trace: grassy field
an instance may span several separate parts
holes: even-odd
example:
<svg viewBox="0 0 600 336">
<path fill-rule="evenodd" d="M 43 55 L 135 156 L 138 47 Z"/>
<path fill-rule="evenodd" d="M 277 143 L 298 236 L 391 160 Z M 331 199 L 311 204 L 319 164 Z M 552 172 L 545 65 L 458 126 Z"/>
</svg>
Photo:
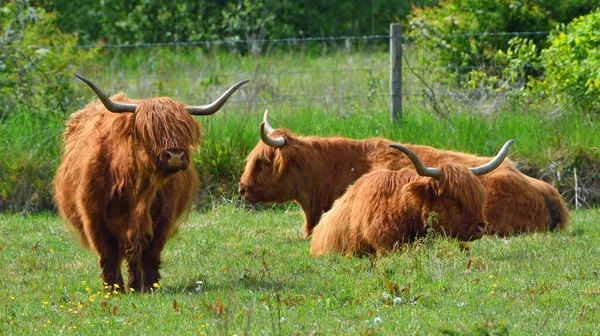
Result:
<svg viewBox="0 0 600 336">
<path fill-rule="evenodd" d="M 332 256 L 313 259 L 308 252 L 309 242 L 301 239 L 301 213 L 295 206 L 255 211 L 234 202 L 221 204 L 203 212 L 193 212 L 181 226 L 178 234 L 170 240 L 163 254 L 163 280 L 153 294 L 104 294 L 98 277 L 99 271 L 95 255 L 82 247 L 55 214 L 19 215 L 0 214 L 0 334 L 132 334 L 141 335 L 170 334 L 261 335 L 318 334 L 337 335 L 360 334 L 501 334 L 598 335 L 600 328 L 600 210 L 573 210 L 571 226 L 565 232 L 527 235 L 506 239 L 487 237 L 472 243 L 468 253 L 461 250 L 456 242 L 439 236 L 428 236 L 401 252 L 377 259 Z"/>
</svg>

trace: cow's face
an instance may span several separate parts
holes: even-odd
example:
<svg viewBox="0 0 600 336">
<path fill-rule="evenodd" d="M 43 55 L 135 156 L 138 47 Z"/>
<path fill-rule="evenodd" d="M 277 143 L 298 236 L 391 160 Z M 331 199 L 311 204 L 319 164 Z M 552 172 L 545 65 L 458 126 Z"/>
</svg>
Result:
<svg viewBox="0 0 600 336">
<path fill-rule="evenodd" d="M 293 159 L 288 144 L 278 148 L 273 148 L 261 142 L 260 141 L 248 156 L 246 166 L 239 183 L 239 194 L 247 201 L 251 203 L 281 203 L 293 200 L 298 196 L 299 190 L 306 186 L 301 183 L 302 177 L 301 173 Z"/>
<path fill-rule="evenodd" d="M 134 118 L 134 137 L 141 143 L 144 150 L 139 152 L 140 160 L 153 167 L 160 174 L 170 175 L 189 168 L 192 151 L 199 143 L 200 129 L 198 124 L 183 107 L 183 105 L 168 98 L 152 98 L 139 103 Z"/>
<path fill-rule="evenodd" d="M 442 175 L 439 181 L 435 181 L 433 189 L 434 193 L 432 205 L 430 209 L 433 212 L 428 215 L 432 225 L 440 225 L 439 229 L 448 235 L 464 241 L 475 240 L 480 238 L 486 233 L 487 227 L 487 221 L 484 215 L 486 196 L 485 190 L 479 179 L 466 168 L 459 165 L 447 165 L 442 168 Z"/>
</svg>

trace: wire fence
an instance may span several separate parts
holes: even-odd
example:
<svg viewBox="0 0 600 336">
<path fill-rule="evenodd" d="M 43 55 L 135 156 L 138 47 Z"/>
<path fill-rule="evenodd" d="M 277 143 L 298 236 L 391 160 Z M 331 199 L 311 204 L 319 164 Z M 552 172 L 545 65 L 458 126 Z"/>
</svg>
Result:
<svg viewBox="0 0 600 336">
<path fill-rule="evenodd" d="M 225 89 L 239 80 L 250 79 L 252 83 L 241 88 L 227 105 L 233 108 L 263 110 L 267 108 L 289 109 L 318 107 L 336 112 L 347 112 L 355 110 L 388 112 L 390 91 L 390 58 L 387 43 L 391 36 L 374 35 L 370 36 L 353 36 L 306 38 L 206 41 L 127 44 L 99 44 L 76 46 L 28 46 L 37 49 L 68 48 L 99 48 L 101 56 L 97 65 L 76 70 L 97 83 L 108 93 L 126 92 L 129 97 L 139 99 L 156 96 L 169 96 L 188 104 L 200 104 L 214 99 Z M 431 51 L 418 49 L 412 42 L 412 38 L 403 37 L 402 105 L 432 105 L 434 99 L 444 99 L 444 104 L 455 103 L 478 104 L 484 111 L 506 97 L 508 93 L 461 86 L 455 77 L 443 76 L 447 72 L 464 73 L 475 70 L 500 73 L 508 67 L 501 64 L 462 65 L 456 64 L 424 66 L 422 60 Z M 547 36 L 550 32 L 495 32 L 475 34 L 432 34 L 427 37 L 476 37 L 480 39 L 499 36 Z M 259 44 L 261 52 L 242 54 L 234 46 L 241 44 Z M 82 90 L 82 95 L 91 98 L 88 91 Z"/>
</svg>

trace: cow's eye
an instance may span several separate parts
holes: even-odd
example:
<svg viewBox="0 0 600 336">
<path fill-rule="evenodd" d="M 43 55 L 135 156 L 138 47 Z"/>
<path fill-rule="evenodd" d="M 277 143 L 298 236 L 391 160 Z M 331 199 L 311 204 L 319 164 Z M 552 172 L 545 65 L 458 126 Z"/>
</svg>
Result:
<svg viewBox="0 0 600 336">
<path fill-rule="evenodd" d="M 256 159 L 254 170 L 256 171 L 254 172 L 258 172 L 262 169 L 269 166 L 269 162 L 265 160 L 258 159 L 257 161 Z"/>
<path fill-rule="evenodd" d="M 256 172 L 260 171 L 260 170 L 262 166 L 262 161 L 260 160 L 256 160 L 254 164 L 254 169 Z"/>
</svg>

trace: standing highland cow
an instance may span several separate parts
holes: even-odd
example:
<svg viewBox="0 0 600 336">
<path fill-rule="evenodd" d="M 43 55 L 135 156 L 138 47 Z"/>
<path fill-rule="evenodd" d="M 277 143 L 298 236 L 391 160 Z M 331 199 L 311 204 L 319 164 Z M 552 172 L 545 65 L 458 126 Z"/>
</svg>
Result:
<svg viewBox="0 0 600 336">
<path fill-rule="evenodd" d="M 270 126 L 265 112 L 259 131 L 261 140 L 248 155 L 245 170 L 239 182 L 239 193 L 247 202 L 280 203 L 295 200 L 303 210 L 305 220 L 303 236 L 308 238 L 324 212 L 329 210 L 334 202 L 361 176 L 376 169 L 396 170 L 411 166 L 411 160 L 388 147 L 391 141 L 379 138 L 363 140 L 356 140 L 339 137 L 324 138 L 320 137 L 299 137 L 284 129 L 274 129 Z M 480 178 L 488 196 L 485 213 L 489 220 L 488 233 L 506 236 L 526 232 L 565 229 L 569 218 L 568 212 L 555 188 L 545 182 L 523 175 L 507 158 L 495 171 Z M 450 163 L 457 163 L 469 167 L 482 165 L 491 159 L 469 154 L 438 149 L 428 146 L 404 144 L 407 148 L 417 154 L 425 165 L 437 167 Z"/>
<path fill-rule="evenodd" d="M 91 103 L 71 116 L 64 132 L 64 151 L 55 179 L 55 197 L 60 213 L 79 233 L 83 244 L 91 248 L 98 254 L 103 283 L 125 289 L 120 267 L 124 258 L 127 262 L 128 277 L 127 286 L 136 291 L 148 291 L 159 279 L 160 255 L 168 238 L 175 232 L 177 220 L 190 208 L 192 199 L 198 188 L 199 182 L 192 164 L 192 151 L 199 144 L 200 126 L 191 115 L 209 115 L 218 111 L 235 91 L 248 80 L 242 81 L 234 85 L 213 103 L 205 106 L 186 106 L 167 97 L 134 100 L 121 93 L 110 98 L 95 85 L 84 77 L 76 76 L 92 88 L 100 100 Z"/>
<path fill-rule="evenodd" d="M 487 164 L 474 168 L 466 168 L 458 163 L 443 164 L 440 168 L 427 168 L 413 152 L 402 146 L 390 145 L 406 154 L 414 164 L 415 170 L 405 168 L 398 171 L 384 170 L 377 170 L 364 175 L 355 182 L 342 197 L 336 200 L 332 208 L 323 215 L 312 236 L 310 252 L 315 256 L 334 252 L 346 255 L 372 253 L 380 255 L 426 234 L 429 224 L 435 232 L 441 232 L 464 241 L 479 239 L 486 231 L 487 225 L 484 213 L 486 193 L 481 181 L 476 177 L 489 173 L 498 167 L 507 155 L 509 146 L 514 141 L 510 140 L 503 147 L 495 158 Z"/>
</svg>

